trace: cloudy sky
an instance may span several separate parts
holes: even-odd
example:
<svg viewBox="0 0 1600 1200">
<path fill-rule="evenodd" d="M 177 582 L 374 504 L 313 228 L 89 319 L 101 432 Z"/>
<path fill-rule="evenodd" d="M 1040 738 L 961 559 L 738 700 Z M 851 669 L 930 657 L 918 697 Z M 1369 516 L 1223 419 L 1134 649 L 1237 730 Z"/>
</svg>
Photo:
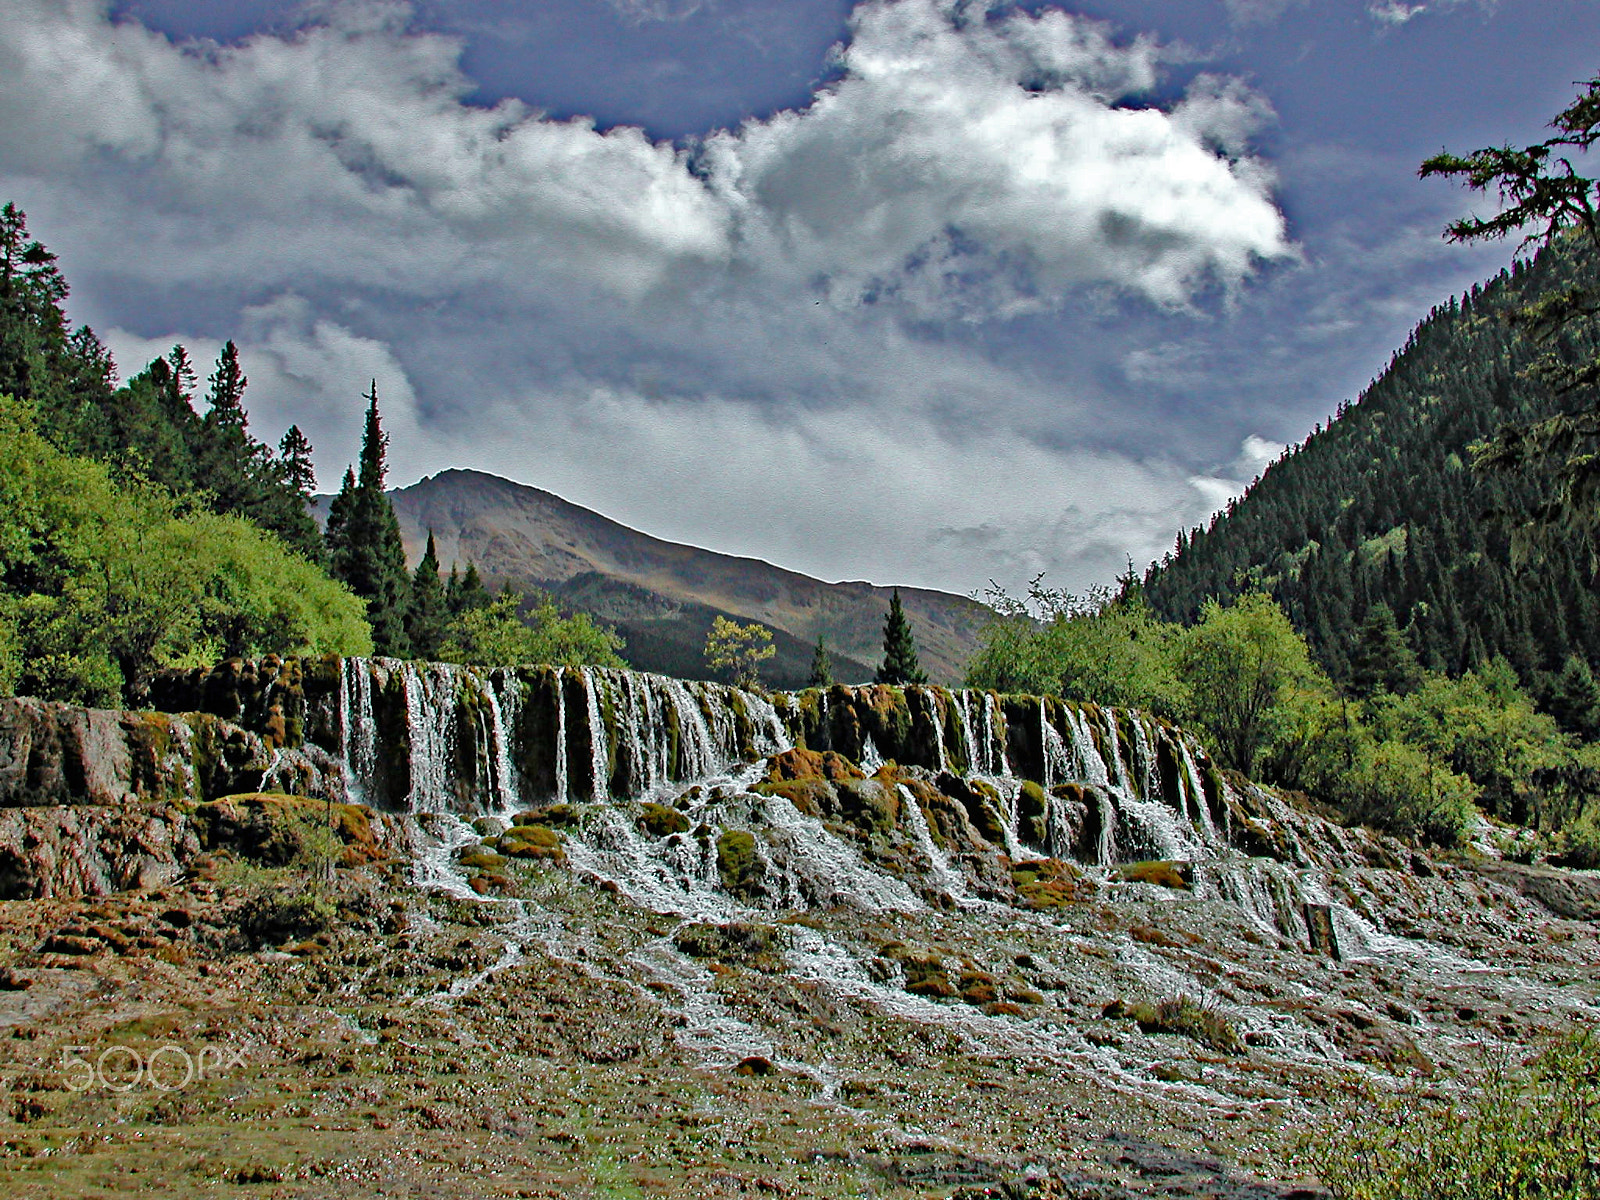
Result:
<svg viewBox="0 0 1600 1200">
<path fill-rule="evenodd" d="M 1375 374 L 1427 308 L 1509 262 L 1510 247 L 1449 247 L 1438 233 L 1472 198 L 1414 171 L 1428 153 L 1543 137 L 1543 125 L 1600 66 L 1600 0 L 1085 0 L 1060 6 L 952 0 L 340 0 L 7 0 L 0 8 L 0 194 L 21 205 L 72 281 L 71 316 L 99 330 L 127 375 L 178 340 L 207 365 L 227 337 L 242 347 L 254 431 L 273 440 L 294 420 L 311 435 L 325 488 L 357 453 L 363 389 L 376 376 L 391 438 L 391 484 L 466 465 L 546 488 L 652 534 L 767 559 L 823 577 L 973 590 L 992 577 L 1016 588 L 1034 573 L 1079 590 L 1157 555 Z"/>
</svg>

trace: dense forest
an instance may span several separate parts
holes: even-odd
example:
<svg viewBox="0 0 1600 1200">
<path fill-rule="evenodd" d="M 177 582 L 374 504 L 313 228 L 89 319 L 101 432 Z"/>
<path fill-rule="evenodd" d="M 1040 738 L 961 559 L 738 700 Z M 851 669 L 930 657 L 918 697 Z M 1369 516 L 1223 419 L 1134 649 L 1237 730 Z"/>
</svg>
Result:
<svg viewBox="0 0 1600 1200">
<path fill-rule="evenodd" d="M 1174 551 L 1145 575 L 1144 594 L 1159 617 L 1186 623 L 1196 620 L 1204 602 L 1264 590 L 1279 602 L 1334 681 L 1349 686 L 1358 672 L 1359 647 L 1392 621 L 1424 668 L 1455 675 L 1502 656 L 1540 701 L 1553 708 L 1600 663 L 1600 608 L 1589 550 L 1578 538 L 1554 539 L 1524 558 L 1513 543 L 1546 504 L 1552 483 L 1539 469 L 1496 475 L 1472 470 L 1472 447 L 1506 426 L 1558 412 L 1565 399 L 1524 373 L 1551 346 L 1538 344 L 1512 316 L 1534 301 L 1578 282 L 1592 287 L 1600 274 L 1588 242 L 1569 237 L 1430 313 L 1363 395 L 1269 467 L 1244 496 L 1216 515 L 1208 527 L 1179 535 Z M 1553 351 L 1578 361 L 1596 352 L 1579 325 L 1564 332 Z"/>
</svg>

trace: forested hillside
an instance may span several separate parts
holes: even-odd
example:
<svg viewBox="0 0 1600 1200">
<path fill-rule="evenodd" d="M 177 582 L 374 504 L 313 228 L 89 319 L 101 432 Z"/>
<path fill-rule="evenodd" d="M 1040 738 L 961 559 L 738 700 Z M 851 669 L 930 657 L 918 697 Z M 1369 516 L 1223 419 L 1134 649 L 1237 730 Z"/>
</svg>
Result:
<svg viewBox="0 0 1600 1200">
<path fill-rule="evenodd" d="M 1547 498 L 1548 481 L 1531 471 L 1511 476 L 1487 476 L 1472 469 L 1469 447 L 1508 422 L 1521 422 L 1560 410 L 1558 398 L 1522 374 L 1538 350 L 1509 315 L 1561 285 L 1595 282 L 1593 253 L 1569 239 L 1432 312 L 1363 395 L 1271 466 L 1249 490 L 1204 528 L 1180 535 L 1175 550 L 1146 574 L 1148 601 L 1162 618 L 1192 622 L 1209 596 L 1225 602 L 1255 588 L 1276 597 L 1335 681 L 1348 681 L 1363 638 L 1386 624 L 1385 605 L 1425 668 L 1455 674 L 1503 655 L 1536 694 L 1550 701 L 1564 672 L 1568 682 L 1600 659 L 1600 614 L 1586 547 L 1558 541 L 1514 572 L 1510 539 Z M 1573 360 L 1594 350 L 1569 336 L 1556 351 Z"/>
</svg>

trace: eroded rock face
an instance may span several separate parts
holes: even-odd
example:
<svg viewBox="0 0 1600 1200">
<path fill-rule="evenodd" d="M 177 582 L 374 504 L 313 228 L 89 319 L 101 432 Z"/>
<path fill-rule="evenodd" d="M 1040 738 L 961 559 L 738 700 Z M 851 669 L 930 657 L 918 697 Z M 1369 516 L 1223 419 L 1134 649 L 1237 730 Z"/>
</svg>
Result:
<svg viewBox="0 0 1600 1200">
<path fill-rule="evenodd" d="M 146 889 L 174 880 L 201 847 L 182 809 L 160 802 L 107 805 L 39 806 L 0 809 L 0 900 L 107 894 L 126 889 Z"/>
<path fill-rule="evenodd" d="M 161 801 L 191 803 L 217 795 L 257 788 L 272 759 L 261 737 L 208 713 L 175 714 L 88 709 L 27 698 L 0 699 L 0 808 L 79 805 L 109 805 Z"/>
</svg>

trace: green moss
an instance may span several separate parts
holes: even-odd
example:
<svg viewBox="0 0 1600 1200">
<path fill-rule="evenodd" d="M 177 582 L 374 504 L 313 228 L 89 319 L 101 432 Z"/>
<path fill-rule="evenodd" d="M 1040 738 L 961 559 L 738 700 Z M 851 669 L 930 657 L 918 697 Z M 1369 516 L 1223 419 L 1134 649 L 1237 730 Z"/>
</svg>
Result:
<svg viewBox="0 0 1600 1200">
<path fill-rule="evenodd" d="M 899 943 L 889 943 L 880 950 L 881 956 L 900 965 L 905 979 L 905 990 L 912 994 L 932 998 L 955 998 L 959 992 L 950 979 L 943 956 L 936 952 L 925 949 L 906 946 Z"/>
<path fill-rule="evenodd" d="M 1020 906 L 1037 911 L 1046 911 L 1084 902 L 1095 894 L 1095 883 L 1075 864 L 1053 859 L 1027 861 L 1012 868 L 1012 878 Z"/>
<path fill-rule="evenodd" d="M 720 835 L 716 842 L 718 870 L 723 886 L 728 893 L 741 899 L 752 899 L 760 894 L 763 865 L 758 855 L 754 835 L 744 830 L 729 830 Z"/>
<path fill-rule="evenodd" d="M 578 825 L 580 817 L 580 809 L 570 804 L 558 803 L 515 814 L 513 825 L 541 825 L 553 828 L 571 828 Z"/>
<path fill-rule="evenodd" d="M 561 842 L 561 835 L 548 827 L 536 825 L 516 825 L 498 838 L 497 849 L 502 855 L 519 859 L 565 861 L 565 855 Z"/>
<path fill-rule="evenodd" d="M 751 790 L 760 795 L 781 797 L 787 800 L 800 812 L 810 817 L 820 817 L 832 808 L 833 792 L 825 780 L 809 778 L 776 782 L 765 781 L 755 784 Z"/>
<path fill-rule="evenodd" d="M 489 871 L 503 871 L 507 861 L 505 857 L 497 853 L 478 847 L 470 847 L 459 855 L 458 861 L 463 867 Z"/>
<path fill-rule="evenodd" d="M 677 948 L 692 957 L 748 966 L 765 971 L 774 971 L 782 968 L 781 952 L 786 940 L 783 931 L 775 925 L 737 922 L 725 924 L 694 922 L 685 925 L 675 932 L 673 939 Z"/>
<path fill-rule="evenodd" d="M 641 814 L 637 820 L 639 828 L 653 837 L 662 838 L 677 833 L 687 832 L 690 828 L 690 822 L 684 814 L 674 809 L 658 803 L 646 802 L 641 805 Z"/>
<path fill-rule="evenodd" d="M 836 787 L 840 810 L 847 821 L 867 835 L 887 835 L 894 829 L 899 819 L 901 799 L 897 788 L 877 779 L 840 781 Z"/>
</svg>

